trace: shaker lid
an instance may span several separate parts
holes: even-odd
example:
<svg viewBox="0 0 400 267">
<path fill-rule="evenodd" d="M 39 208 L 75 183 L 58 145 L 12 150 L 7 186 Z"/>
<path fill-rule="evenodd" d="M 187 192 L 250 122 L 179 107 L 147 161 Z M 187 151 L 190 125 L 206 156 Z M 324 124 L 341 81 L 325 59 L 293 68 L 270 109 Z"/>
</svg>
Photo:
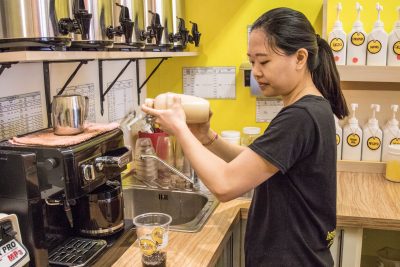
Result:
<svg viewBox="0 0 400 267">
<path fill-rule="evenodd" d="M 261 130 L 261 128 L 257 127 L 244 127 L 243 129 L 243 133 L 246 134 L 256 135 L 260 134 Z"/>
</svg>

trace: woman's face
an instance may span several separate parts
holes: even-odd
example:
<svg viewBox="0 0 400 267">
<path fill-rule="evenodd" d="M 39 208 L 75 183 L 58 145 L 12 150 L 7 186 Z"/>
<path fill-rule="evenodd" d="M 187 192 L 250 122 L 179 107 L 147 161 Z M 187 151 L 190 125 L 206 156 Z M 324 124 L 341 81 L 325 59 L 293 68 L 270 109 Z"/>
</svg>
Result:
<svg viewBox="0 0 400 267">
<path fill-rule="evenodd" d="M 252 65 L 252 72 L 259 85 L 263 95 L 268 96 L 288 95 L 295 88 L 299 81 L 299 73 L 296 69 L 296 61 L 297 63 L 296 55 L 287 56 L 282 51 L 277 48 L 273 49 L 269 46 L 265 33 L 260 29 L 255 29 L 250 33 L 248 53 L 249 60 Z M 276 49 L 278 53 L 274 51 Z"/>
</svg>

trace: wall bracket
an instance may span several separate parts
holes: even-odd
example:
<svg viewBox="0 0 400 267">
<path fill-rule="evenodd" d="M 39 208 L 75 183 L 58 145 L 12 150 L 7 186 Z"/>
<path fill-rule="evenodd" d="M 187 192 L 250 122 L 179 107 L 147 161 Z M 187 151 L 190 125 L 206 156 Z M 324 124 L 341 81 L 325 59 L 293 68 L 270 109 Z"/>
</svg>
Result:
<svg viewBox="0 0 400 267">
<path fill-rule="evenodd" d="M 18 62 L 8 62 L 4 63 L 1 63 L 0 66 L 1 64 L 0 71 L 0 76 L 1 76 L 5 69 L 11 68 L 13 64 L 18 64 Z"/>
<path fill-rule="evenodd" d="M 129 59 L 125 66 L 122 69 L 118 74 L 116 77 L 110 84 L 104 92 L 103 77 L 103 61 L 111 61 L 109 60 L 98 59 L 99 73 L 99 83 L 100 97 L 100 101 L 101 115 L 105 114 L 104 113 L 104 105 L 105 97 L 107 94 L 109 92 L 120 77 L 122 75 L 132 62 L 137 62 L 137 59 Z"/>
<path fill-rule="evenodd" d="M 140 105 L 140 96 L 142 88 L 145 86 L 148 81 L 158 69 L 164 61 L 168 59 L 168 57 L 164 57 L 166 58 L 161 58 L 160 62 L 158 63 L 149 75 L 141 85 L 138 84 L 140 84 L 139 79 L 139 65 L 138 61 L 136 62 L 137 80 L 137 87 L 138 101 L 138 105 Z"/>
</svg>

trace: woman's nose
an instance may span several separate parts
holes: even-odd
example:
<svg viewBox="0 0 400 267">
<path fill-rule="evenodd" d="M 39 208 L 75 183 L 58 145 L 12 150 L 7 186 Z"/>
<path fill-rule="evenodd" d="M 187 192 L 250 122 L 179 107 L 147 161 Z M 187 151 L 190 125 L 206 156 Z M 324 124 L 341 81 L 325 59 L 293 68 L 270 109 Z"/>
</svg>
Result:
<svg viewBox="0 0 400 267">
<path fill-rule="evenodd" d="M 254 77 L 260 77 L 262 76 L 262 72 L 255 66 L 253 66 L 252 69 L 252 73 Z"/>
</svg>

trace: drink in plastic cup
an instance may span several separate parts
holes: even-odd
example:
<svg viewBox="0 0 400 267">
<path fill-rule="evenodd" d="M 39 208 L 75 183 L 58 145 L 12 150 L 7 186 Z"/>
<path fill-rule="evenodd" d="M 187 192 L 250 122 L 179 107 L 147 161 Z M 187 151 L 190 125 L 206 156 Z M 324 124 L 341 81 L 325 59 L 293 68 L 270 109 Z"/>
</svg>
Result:
<svg viewBox="0 0 400 267">
<path fill-rule="evenodd" d="M 139 242 L 139 246 L 142 253 L 142 263 L 144 267 L 162 267 L 166 266 L 166 253 L 168 242 L 168 234 L 169 226 L 172 220 L 171 216 L 167 214 L 161 213 L 147 213 L 136 216 L 133 221 L 133 222 L 136 227 L 136 230 Z"/>
</svg>

